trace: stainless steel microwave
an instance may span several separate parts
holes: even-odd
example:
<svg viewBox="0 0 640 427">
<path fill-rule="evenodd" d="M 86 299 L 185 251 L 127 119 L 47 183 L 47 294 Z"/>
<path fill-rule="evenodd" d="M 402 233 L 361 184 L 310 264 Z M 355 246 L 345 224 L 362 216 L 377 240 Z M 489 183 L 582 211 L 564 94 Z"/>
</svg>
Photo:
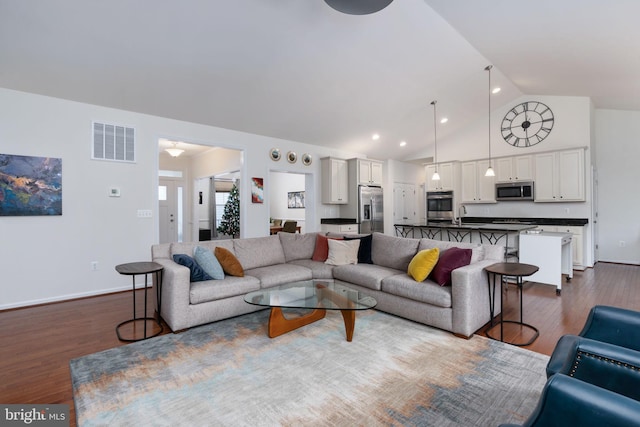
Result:
<svg viewBox="0 0 640 427">
<path fill-rule="evenodd" d="M 521 182 L 497 183 L 496 186 L 496 200 L 499 201 L 534 200 L 534 181 L 523 181 Z"/>
</svg>

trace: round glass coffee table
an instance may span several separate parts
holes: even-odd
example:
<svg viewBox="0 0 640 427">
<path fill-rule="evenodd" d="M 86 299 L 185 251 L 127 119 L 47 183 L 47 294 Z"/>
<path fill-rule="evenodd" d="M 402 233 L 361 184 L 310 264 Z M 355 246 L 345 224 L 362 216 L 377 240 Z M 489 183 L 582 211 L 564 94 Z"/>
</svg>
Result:
<svg viewBox="0 0 640 427">
<path fill-rule="evenodd" d="M 328 280 L 294 282 L 245 294 L 244 299 L 247 303 L 260 306 L 271 307 L 268 329 L 268 334 L 271 339 L 324 318 L 327 310 L 340 310 L 344 321 L 347 341 L 352 342 L 355 320 L 355 312 L 359 310 L 367 310 L 376 306 L 377 302 L 374 298 L 354 289 L 350 288 L 341 282 Z M 282 308 L 313 309 L 310 313 L 298 317 L 286 318 L 282 312 Z"/>
</svg>

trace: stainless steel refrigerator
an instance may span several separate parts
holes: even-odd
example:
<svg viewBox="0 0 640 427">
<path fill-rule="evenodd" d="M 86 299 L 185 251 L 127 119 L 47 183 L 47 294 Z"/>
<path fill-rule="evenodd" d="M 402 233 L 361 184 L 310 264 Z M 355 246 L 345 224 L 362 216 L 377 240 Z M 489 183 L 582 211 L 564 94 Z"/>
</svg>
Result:
<svg viewBox="0 0 640 427">
<path fill-rule="evenodd" d="M 359 233 L 364 234 L 368 234 L 374 232 L 384 232 L 383 194 L 382 187 L 360 185 L 358 188 L 358 215 Z"/>
</svg>

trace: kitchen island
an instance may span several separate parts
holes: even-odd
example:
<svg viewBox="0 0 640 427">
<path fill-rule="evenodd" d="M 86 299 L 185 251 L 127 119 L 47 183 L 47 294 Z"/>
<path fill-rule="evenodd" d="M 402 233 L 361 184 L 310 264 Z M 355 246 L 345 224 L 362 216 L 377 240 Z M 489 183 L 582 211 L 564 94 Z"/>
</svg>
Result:
<svg viewBox="0 0 640 427">
<path fill-rule="evenodd" d="M 495 245 L 499 242 L 505 246 L 505 257 L 517 256 L 517 242 L 518 236 L 522 231 L 535 229 L 538 226 L 534 224 L 512 223 L 464 223 L 458 224 L 433 222 L 425 224 L 394 224 L 396 236 L 415 238 L 426 238 L 438 240 L 487 244 Z"/>
</svg>

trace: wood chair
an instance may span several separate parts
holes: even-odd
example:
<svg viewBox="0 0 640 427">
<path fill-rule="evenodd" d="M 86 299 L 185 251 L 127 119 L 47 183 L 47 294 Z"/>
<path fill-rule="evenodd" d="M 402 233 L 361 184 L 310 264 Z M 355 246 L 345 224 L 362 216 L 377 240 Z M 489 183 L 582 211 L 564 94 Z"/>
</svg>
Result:
<svg viewBox="0 0 640 427">
<path fill-rule="evenodd" d="M 285 232 L 292 233 L 296 233 L 297 221 L 290 221 L 288 220 L 284 223 L 282 231 Z"/>
<path fill-rule="evenodd" d="M 273 222 L 273 226 L 278 227 L 282 225 L 282 220 L 280 219 L 274 219 Z"/>
</svg>

